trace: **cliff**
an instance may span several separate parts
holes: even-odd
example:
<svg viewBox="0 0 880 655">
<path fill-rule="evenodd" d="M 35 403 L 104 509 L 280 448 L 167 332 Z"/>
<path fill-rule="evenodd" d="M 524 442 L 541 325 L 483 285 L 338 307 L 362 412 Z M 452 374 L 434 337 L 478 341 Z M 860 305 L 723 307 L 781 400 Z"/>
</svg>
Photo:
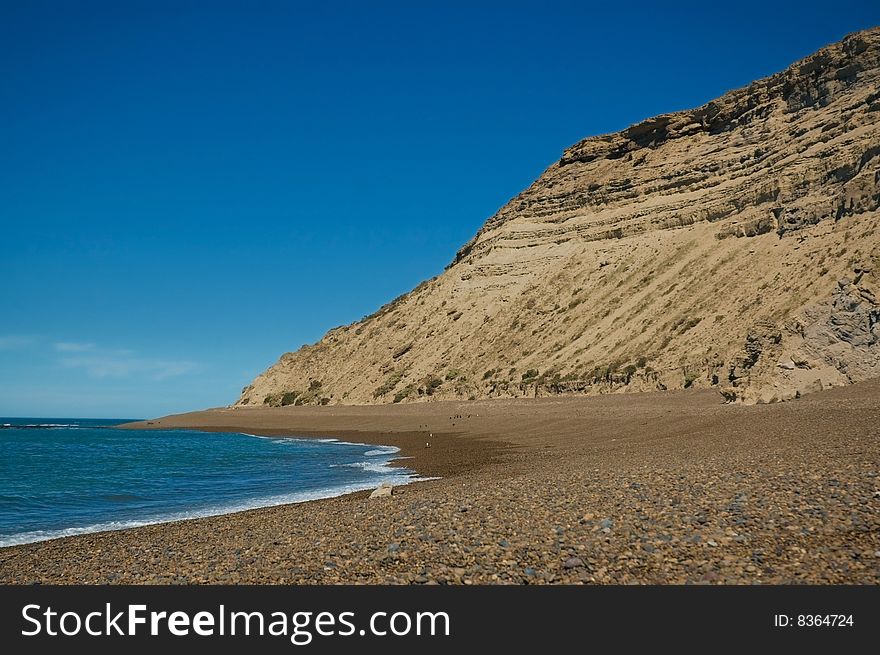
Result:
<svg viewBox="0 0 880 655">
<path fill-rule="evenodd" d="M 771 402 L 880 375 L 880 231 L 880 27 L 847 37 L 786 69 L 698 108 L 654 117 L 617 133 L 584 139 L 570 148 L 528 188 L 502 207 L 458 253 L 446 271 L 355 324 L 332 329 L 317 343 L 287 354 L 242 391 L 238 404 L 387 403 L 419 400 L 714 387 L 728 400 Z"/>
</svg>

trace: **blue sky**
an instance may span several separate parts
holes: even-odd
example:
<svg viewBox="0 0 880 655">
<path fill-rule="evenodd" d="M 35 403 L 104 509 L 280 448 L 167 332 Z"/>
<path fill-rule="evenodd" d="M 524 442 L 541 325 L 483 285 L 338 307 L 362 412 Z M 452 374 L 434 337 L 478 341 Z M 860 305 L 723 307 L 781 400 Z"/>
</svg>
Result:
<svg viewBox="0 0 880 655">
<path fill-rule="evenodd" d="M 440 271 L 487 217 L 541 173 L 569 145 L 586 136 L 620 129 L 653 114 L 694 106 L 777 70 L 850 32 L 880 24 L 880 2 L 711 3 L 422 2 L 12 2 L 0 0 L 0 378 L 0 415 L 144 417 L 225 404 L 283 352 L 317 340 L 328 328 L 357 319 Z"/>
</svg>

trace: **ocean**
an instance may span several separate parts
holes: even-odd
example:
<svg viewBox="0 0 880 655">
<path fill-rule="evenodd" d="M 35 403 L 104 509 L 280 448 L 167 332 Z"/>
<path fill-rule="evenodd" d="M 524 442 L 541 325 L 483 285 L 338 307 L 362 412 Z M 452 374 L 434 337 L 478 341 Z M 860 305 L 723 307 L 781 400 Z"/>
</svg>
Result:
<svg viewBox="0 0 880 655">
<path fill-rule="evenodd" d="M 398 486 L 416 479 L 414 471 L 390 464 L 399 451 L 395 448 L 355 444 L 331 439 L 273 438 L 237 433 L 209 433 L 187 430 L 129 431 L 112 428 L 125 420 L 0 418 L 0 547 L 70 535 L 137 526 L 335 496 L 354 491 L 374 488 L 386 481 Z"/>
</svg>

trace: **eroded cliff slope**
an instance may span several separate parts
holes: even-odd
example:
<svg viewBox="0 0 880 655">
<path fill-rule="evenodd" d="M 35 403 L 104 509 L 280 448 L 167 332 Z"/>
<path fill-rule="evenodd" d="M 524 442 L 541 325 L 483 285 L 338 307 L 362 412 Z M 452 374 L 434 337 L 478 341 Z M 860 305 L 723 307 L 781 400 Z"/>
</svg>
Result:
<svg viewBox="0 0 880 655">
<path fill-rule="evenodd" d="M 444 398 L 473 398 L 715 386 L 727 399 L 768 402 L 880 375 L 880 28 L 854 34 L 773 76 L 731 92 L 699 108 L 655 117 L 617 133 L 588 138 L 573 146 L 533 184 L 498 211 L 457 255 L 446 271 L 355 324 L 333 329 L 318 343 L 287 354 L 244 389 L 237 404 L 381 403 Z"/>
</svg>

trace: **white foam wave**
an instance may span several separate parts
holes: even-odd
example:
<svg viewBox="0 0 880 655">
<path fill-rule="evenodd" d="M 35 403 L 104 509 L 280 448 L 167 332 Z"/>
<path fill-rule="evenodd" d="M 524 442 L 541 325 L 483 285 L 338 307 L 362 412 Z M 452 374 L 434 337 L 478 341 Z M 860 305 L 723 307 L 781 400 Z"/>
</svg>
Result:
<svg viewBox="0 0 880 655">
<path fill-rule="evenodd" d="M 370 457 L 392 455 L 399 452 L 400 449 L 398 447 L 390 446 L 386 446 L 378 448 L 369 450 L 364 453 L 364 456 Z"/>
<path fill-rule="evenodd" d="M 316 438 L 304 437 L 282 436 L 275 436 L 259 435 L 247 433 L 238 433 L 251 437 L 272 441 L 277 443 L 298 442 L 334 443 L 342 445 L 362 445 L 360 444 L 347 444 L 347 442 L 342 442 L 334 438 Z"/>
<path fill-rule="evenodd" d="M 280 444 L 293 442 L 302 443 L 302 442 L 311 443 L 317 442 L 322 443 L 328 443 L 340 445 L 366 447 L 370 444 L 342 441 L 335 438 L 317 438 L 305 437 L 257 435 L 248 433 L 239 433 L 246 436 L 268 440 Z M 364 455 L 369 457 L 391 455 L 398 453 L 400 449 L 394 446 L 376 446 L 365 452 Z"/>
<path fill-rule="evenodd" d="M 329 465 L 333 468 L 340 467 L 357 468 L 368 472 L 381 473 L 392 473 L 398 471 L 402 471 L 403 469 L 392 467 L 387 464 L 382 462 L 361 461 L 359 462 L 355 462 L 340 464 L 335 464 Z"/>
</svg>

